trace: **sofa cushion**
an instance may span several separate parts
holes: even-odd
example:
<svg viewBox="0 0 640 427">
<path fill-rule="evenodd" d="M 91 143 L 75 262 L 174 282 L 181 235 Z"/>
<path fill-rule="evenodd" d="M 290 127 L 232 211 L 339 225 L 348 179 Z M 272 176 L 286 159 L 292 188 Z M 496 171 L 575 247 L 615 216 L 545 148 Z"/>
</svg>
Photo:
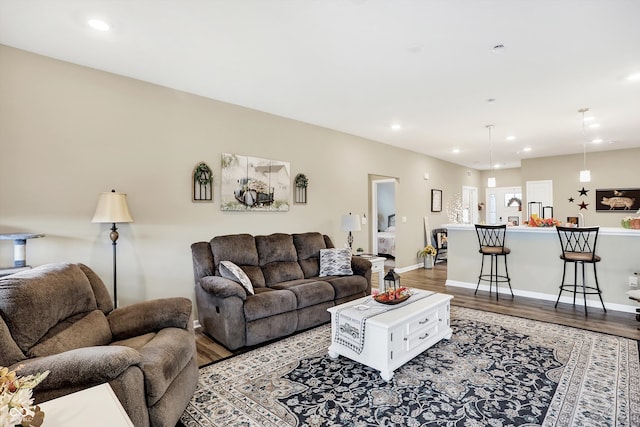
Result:
<svg viewBox="0 0 640 427">
<path fill-rule="evenodd" d="M 255 266 L 259 266 L 259 261 L 255 238 L 248 234 L 239 234 L 235 235 L 216 236 L 210 242 L 211 250 L 214 257 L 214 262 L 217 269 L 221 260 L 228 260 L 240 266 L 250 265 Z"/>
<path fill-rule="evenodd" d="M 259 259 L 255 239 L 252 235 L 246 234 L 239 234 L 235 235 L 215 236 L 210 242 L 211 251 L 213 255 L 215 267 L 218 275 L 220 262 L 224 260 L 230 261 L 239 266 L 248 276 L 254 288 L 258 287 L 265 286 L 265 280 L 260 267 Z"/>
<path fill-rule="evenodd" d="M 219 265 L 219 270 L 222 277 L 235 281 L 243 285 L 243 286 L 247 291 L 251 295 L 255 294 L 252 283 L 249 278 L 243 270 L 235 264 L 230 261 L 221 261 Z"/>
<path fill-rule="evenodd" d="M 98 309 L 102 310 L 105 315 L 114 309 L 113 301 L 110 294 L 101 278 L 90 268 L 84 264 L 78 263 L 78 266 L 83 272 L 86 275 L 93 290 Z"/>
<path fill-rule="evenodd" d="M 96 309 L 85 315 L 84 314 L 70 318 L 58 324 L 47 333 L 40 342 L 33 346 L 28 352 L 28 356 L 33 357 L 37 357 L 46 356 L 78 348 L 105 345 L 110 343 L 112 339 L 111 331 L 106 317 L 101 310 Z"/>
<path fill-rule="evenodd" d="M 322 234 L 314 232 L 308 232 L 310 233 L 292 234 L 294 244 L 296 248 L 298 258 L 298 262 L 301 267 L 305 278 L 316 277 L 319 275 L 319 254 L 321 249 L 326 249 L 327 247 Z"/>
<path fill-rule="evenodd" d="M 320 270 L 319 277 L 332 276 L 353 275 L 353 271 L 351 267 L 351 258 L 352 256 L 350 248 L 338 248 L 336 249 L 324 249 L 320 250 Z"/>
<path fill-rule="evenodd" d="M 352 295 L 356 295 L 362 293 L 366 293 L 368 285 L 367 279 L 362 276 L 356 275 L 351 276 L 331 277 L 325 279 L 334 287 L 335 295 L 336 300 Z"/>
<path fill-rule="evenodd" d="M 290 311 L 296 310 L 297 306 L 297 301 L 295 296 L 291 291 L 285 290 L 275 290 L 267 288 L 263 288 L 254 295 L 248 295 L 244 303 L 244 312 L 246 321 L 251 321 Z"/>
<path fill-rule="evenodd" d="M 26 353 L 32 346 L 42 339 L 49 330 L 65 319 L 83 313 L 98 309 L 92 288 L 87 277 L 77 265 L 65 263 L 45 265 L 2 278 L 0 297 L 0 311 L 10 331 L 13 338 L 22 351 Z"/>
<path fill-rule="evenodd" d="M 298 261 L 296 248 L 293 243 L 293 237 L 289 234 L 279 233 L 275 233 L 267 236 L 256 236 L 255 238 L 257 250 L 258 252 L 260 265 L 263 266 L 273 262 L 280 262 L 284 261 L 291 262 L 296 262 Z"/>
<path fill-rule="evenodd" d="M 329 283 L 325 281 L 321 281 L 304 279 L 280 283 L 272 287 L 275 289 L 285 289 L 291 291 L 296 297 L 298 309 L 334 300 L 335 296 L 335 292 L 333 286 Z"/>
<path fill-rule="evenodd" d="M 262 267 L 262 270 L 266 285 L 270 287 L 275 284 L 298 279 L 303 279 L 304 275 L 300 266 L 297 262 L 272 262 Z"/>
</svg>

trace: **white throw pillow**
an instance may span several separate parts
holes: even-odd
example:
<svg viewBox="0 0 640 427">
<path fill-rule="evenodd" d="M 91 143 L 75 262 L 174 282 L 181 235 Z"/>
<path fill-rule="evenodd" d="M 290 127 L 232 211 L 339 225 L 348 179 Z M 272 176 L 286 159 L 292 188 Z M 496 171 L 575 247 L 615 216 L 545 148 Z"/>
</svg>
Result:
<svg viewBox="0 0 640 427">
<path fill-rule="evenodd" d="M 352 254 L 350 248 L 334 248 L 330 249 L 320 249 L 320 270 L 319 275 L 320 277 L 329 276 L 335 276 L 354 275 L 351 266 L 351 258 Z"/>
<path fill-rule="evenodd" d="M 254 295 L 255 293 L 253 286 L 249 278 L 243 270 L 237 265 L 230 261 L 221 261 L 219 266 L 219 270 L 222 277 L 229 279 L 242 284 L 249 294 Z"/>
</svg>

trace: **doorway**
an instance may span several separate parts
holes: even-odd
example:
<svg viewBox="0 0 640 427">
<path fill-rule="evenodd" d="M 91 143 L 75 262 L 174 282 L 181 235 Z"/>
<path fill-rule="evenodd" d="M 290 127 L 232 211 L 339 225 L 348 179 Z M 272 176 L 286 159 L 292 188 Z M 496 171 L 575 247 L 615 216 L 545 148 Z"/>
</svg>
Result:
<svg viewBox="0 0 640 427">
<path fill-rule="evenodd" d="M 396 227 L 395 218 L 396 208 L 395 197 L 397 180 L 393 178 L 382 178 L 378 179 L 372 179 L 371 202 L 371 244 L 372 254 L 388 258 L 384 265 L 388 267 L 394 262 L 396 253 Z"/>
<path fill-rule="evenodd" d="M 522 224 L 522 213 L 521 209 L 522 199 L 522 192 L 521 187 L 496 187 L 496 188 L 486 188 L 486 215 L 485 220 L 487 224 L 501 224 L 518 225 Z"/>
</svg>

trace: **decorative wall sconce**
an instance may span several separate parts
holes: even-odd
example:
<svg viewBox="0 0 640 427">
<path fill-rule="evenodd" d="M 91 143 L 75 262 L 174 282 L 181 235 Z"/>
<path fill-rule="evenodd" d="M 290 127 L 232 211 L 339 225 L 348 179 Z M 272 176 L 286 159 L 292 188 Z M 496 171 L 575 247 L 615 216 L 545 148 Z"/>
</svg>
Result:
<svg viewBox="0 0 640 427">
<path fill-rule="evenodd" d="M 192 202 L 213 202 L 213 193 L 212 188 L 213 178 L 212 171 L 206 163 L 201 162 L 193 169 L 193 179 Z"/>
<path fill-rule="evenodd" d="M 305 174 L 300 173 L 296 175 L 294 180 L 295 186 L 295 198 L 294 203 L 299 204 L 307 204 L 307 193 L 308 179 Z"/>
</svg>

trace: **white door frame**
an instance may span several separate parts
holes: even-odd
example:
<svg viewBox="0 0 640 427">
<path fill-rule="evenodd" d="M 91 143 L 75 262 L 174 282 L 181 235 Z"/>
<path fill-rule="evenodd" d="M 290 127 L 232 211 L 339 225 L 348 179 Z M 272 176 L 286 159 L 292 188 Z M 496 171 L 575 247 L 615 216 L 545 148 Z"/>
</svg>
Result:
<svg viewBox="0 0 640 427">
<path fill-rule="evenodd" d="M 372 180 L 371 197 L 371 219 L 370 223 L 371 241 L 371 248 L 374 255 L 378 255 L 378 241 L 377 237 L 378 229 L 378 207 L 377 203 L 378 195 L 378 184 L 391 182 L 394 183 L 394 194 L 395 194 L 397 179 L 393 178 L 385 178 L 383 179 L 378 179 Z M 395 197 L 394 199 L 394 206 L 395 204 Z"/>
</svg>

